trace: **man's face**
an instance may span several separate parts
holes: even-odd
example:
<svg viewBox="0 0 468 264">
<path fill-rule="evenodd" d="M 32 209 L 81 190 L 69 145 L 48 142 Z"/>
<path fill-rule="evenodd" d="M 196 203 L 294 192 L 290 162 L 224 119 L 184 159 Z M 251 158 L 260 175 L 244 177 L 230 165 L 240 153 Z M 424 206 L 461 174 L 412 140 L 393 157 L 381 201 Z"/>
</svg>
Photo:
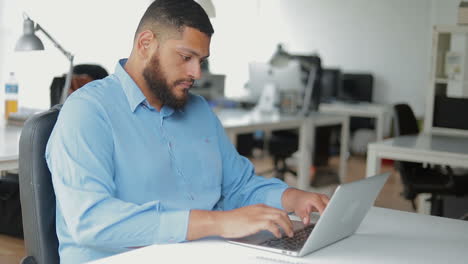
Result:
<svg viewBox="0 0 468 264">
<path fill-rule="evenodd" d="M 151 92 L 157 97 L 161 104 L 169 106 L 175 109 L 180 109 L 186 104 L 188 97 L 188 91 L 196 79 L 201 79 L 201 64 L 209 55 L 210 37 L 203 33 L 195 29 L 186 26 L 179 39 L 169 39 L 159 45 L 152 55 L 150 60 L 144 69 L 143 76 Z"/>
</svg>

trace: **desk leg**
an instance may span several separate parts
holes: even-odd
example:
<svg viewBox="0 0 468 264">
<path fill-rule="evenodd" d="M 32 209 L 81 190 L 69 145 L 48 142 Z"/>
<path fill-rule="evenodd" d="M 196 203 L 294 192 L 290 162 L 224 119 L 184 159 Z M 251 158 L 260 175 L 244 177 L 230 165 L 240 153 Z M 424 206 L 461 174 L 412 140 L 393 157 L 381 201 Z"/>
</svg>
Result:
<svg viewBox="0 0 468 264">
<path fill-rule="evenodd" d="M 234 146 L 235 147 L 237 147 L 237 133 L 229 132 L 227 132 L 227 134 L 231 142 Z"/>
<path fill-rule="evenodd" d="M 349 138 L 350 131 L 349 128 L 349 117 L 345 117 L 347 118 L 342 122 L 341 133 L 341 140 L 340 153 L 339 170 L 339 174 L 340 182 L 344 182 L 344 181 L 346 177 L 347 165 Z"/>
<path fill-rule="evenodd" d="M 306 190 L 310 188 L 310 169 L 311 163 L 313 156 L 314 148 L 315 128 L 310 119 L 311 118 L 307 118 L 302 124 L 300 128 L 299 141 L 299 154 L 298 175 L 297 188 L 302 190 Z"/>
<path fill-rule="evenodd" d="M 376 119 L 377 124 L 376 125 L 376 137 L 377 141 L 381 141 L 383 140 L 384 132 L 384 127 L 385 115 L 383 114 L 379 114 Z"/>
<path fill-rule="evenodd" d="M 381 161 L 379 157 L 377 155 L 376 151 L 369 144 L 367 154 L 367 156 L 366 177 L 370 177 L 375 175 L 380 171 L 381 165 Z"/>
</svg>

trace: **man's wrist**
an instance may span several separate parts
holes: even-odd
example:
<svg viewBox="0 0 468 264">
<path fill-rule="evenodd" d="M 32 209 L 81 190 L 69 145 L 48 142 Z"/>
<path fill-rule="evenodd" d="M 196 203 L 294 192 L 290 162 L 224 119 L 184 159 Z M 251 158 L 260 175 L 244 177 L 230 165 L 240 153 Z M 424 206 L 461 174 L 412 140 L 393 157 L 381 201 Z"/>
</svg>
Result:
<svg viewBox="0 0 468 264">
<path fill-rule="evenodd" d="M 187 236 L 187 240 L 195 240 L 203 237 L 212 236 L 222 236 L 224 229 L 224 221 L 223 212 L 219 211 L 195 210 L 190 210 L 189 226 Z"/>
<path fill-rule="evenodd" d="M 298 189 L 291 187 L 289 188 L 288 188 L 284 191 L 281 199 L 284 210 L 288 212 L 293 212 L 295 207 L 294 206 L 295 202 L 295 198 L 300 191 Z"/>
</svg>

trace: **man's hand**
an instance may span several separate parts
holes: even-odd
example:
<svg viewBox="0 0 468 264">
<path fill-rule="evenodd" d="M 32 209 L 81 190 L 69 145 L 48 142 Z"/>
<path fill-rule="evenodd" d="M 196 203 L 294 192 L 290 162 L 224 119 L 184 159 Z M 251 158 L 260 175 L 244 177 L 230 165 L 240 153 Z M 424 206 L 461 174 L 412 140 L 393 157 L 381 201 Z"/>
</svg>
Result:
<svg viewBox="0 0 468 264">
<path fill-rule="evenodd" d="M 304 191 L 293 188 L 289 188 L 283 193 L 282 200 L 282 204 L 286 211 L 293 212 L 302 219 L 303 223 L 306 225 L 310 223 L 310 213 L 316 211 L 322 214 L 329 201 L 329 199 L 326 195 Z"/>
<path fill-rule="evenodd" d="M 277 238 L 281 237 L 280 226 L 288 236 L 292 237 L 293 235 L 292 223 L 289 218 L 288 214 L 284 211 L 279 209 L 267 206 L 263 204 L 258 204 L 240 208 L 225 212 L 222 216 L 220 220 L 222 222 L 221 229 L 221 237 L 234 238 L 241 237 L 253 234 L 263 230 L 267 230 L 274 234 Z"/>
<path fill-rule="evenodd" d="M 310 213 L 314 211 L 323 212 L 329 201 L 328 197 L 322 194 L 307 192 L 292 188 L 288 188 L 282 195 L 282 204 L 286 211 L 278 209 L 261 204 L 248 206 L 228 211 L 219 211 L 191 210 L 187 236 L 187 240 L 193 240 L 208 236 L 221 236 L 227 238 L 236 238 L 250 235 L 263 230 L 268 230 L 277 237 L 281 237 L 280 228 L 289 236 L 293 235 L 292 223 L 288 217 L 287 212 L 295 212 L 303 221 L 305 225 L 310 224 Z"/>
<path fill-rule="evenodd" d="M 293 234 L 292 223 L 285 211 L 261 204 L 257 204 L 228 211 L 217 211 L 191 210 L 190 215 L 188 231 L 187 236 L 187 240 L 193 240 L 208 236 L 214 235 L 229 238 L 237 238 L 254 234 L 263 230 L 268 230 L 277 237 L 281 237 L 280 228 L 284 230 L 285 234 L 291 237 Z"/>
</svg>

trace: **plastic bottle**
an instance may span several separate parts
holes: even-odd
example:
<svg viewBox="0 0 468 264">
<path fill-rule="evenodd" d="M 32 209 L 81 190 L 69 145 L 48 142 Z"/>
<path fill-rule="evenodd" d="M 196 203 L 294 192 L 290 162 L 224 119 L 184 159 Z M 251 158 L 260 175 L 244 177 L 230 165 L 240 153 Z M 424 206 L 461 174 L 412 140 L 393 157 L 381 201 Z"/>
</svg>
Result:
<svg viewBox="0 0 468 264">
<path fill-rule="evenodd" d="M 10 75 L 8 80 L 5 84 L 5 118 L 7 119 L 11 113 L 17 112 L 18 110 L 18 83 L 15 76 L 14 72 L 10 72 Z"/>
</svg>

